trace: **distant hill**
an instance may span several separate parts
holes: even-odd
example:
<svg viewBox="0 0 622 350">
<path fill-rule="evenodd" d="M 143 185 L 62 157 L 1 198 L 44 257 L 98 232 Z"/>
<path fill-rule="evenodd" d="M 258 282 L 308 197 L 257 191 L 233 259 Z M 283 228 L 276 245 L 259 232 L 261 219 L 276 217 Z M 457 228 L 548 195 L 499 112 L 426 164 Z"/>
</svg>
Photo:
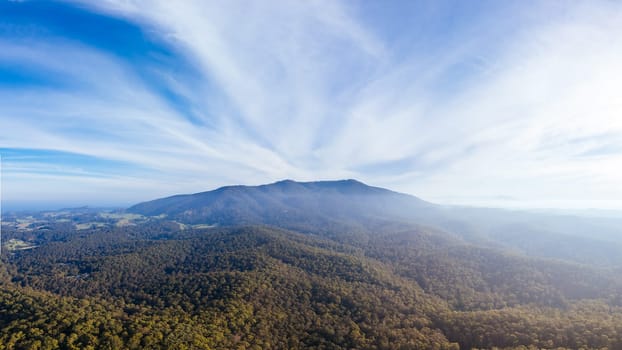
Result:
<svg viewBox="0 0 622 350">
<path fill-rule="evenodd" d="M 138 204 L 129 208 L 127 212 L 151 216 L 165 215 L 169 219 L 173 219 L 184 223 L 195 224 L 199 223 L 225 225 L 254 224 L 260 223 L 299 228 L 302 223 L 309 222 L 322 225 L 347 222 L 365 223 L 374 220 L 400 219 L 407 220 L 412 213 L 421 210 L 432 208 L 432 204 L 415 197 L 381 188 L 369 186 L 361 182 L 351 179 L 349 180 L 309 182 L 299 182 L 287 180 L 259 186 L 227 186 L 211 191 L 187 195 L 178 195 Z"/>
</svg>

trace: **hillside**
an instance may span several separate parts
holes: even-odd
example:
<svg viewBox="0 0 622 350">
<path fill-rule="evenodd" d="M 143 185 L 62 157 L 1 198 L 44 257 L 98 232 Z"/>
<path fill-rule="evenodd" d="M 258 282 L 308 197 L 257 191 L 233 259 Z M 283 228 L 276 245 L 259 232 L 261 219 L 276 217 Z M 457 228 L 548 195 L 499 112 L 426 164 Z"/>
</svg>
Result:
<svg viewBox="0 0 622 350">
<path fill-rule="evenodd" d="M 234 186 L 192 195 L 176 196 L 136 205 L 126 212 L 66 211 L 12 216 L 4 231 L 6 239 L 18 240 L 35 248 L 4 252 L 0 272 L 0 348 L 15 349 L 47 348 L 162 349 L 444 349 L 499 348 L 622 349 L 622 270 L 613 259 L 606 264 L 577 262 L 575 257 L 551 259 L 544 254 L 528 255 L 516 248 L 528 244 L 536 247 L 557 234 L 558 218 L 543 217 L 524 226 L 507 224 L 538 216 L 494 210 L 441 207 L 407 195 L 369 186 L 353 180 L 303 183 L 284 181 L 257 187 Z M 603 237 L 588 238 L 573 231 L 562 237 L 574 237 L 589 247 L 605 242 Z M 555 251 L 556 242 L 549 243 L 552 254 L 562 256 L 571 246 Z M 522 232 L 526 238 L 518 243 L 511 240 Z M 513 227 L 505 232 L 494 231 L 499 227 Z M 597 224 L 585 221 L 586 228 Z"/>
<path fill-rule="evenodd" d="M 33 250 L 17 252 L 4 267 L 0 307 L 6 316 L 0 322 L 0 343 L 10 348 L 30 348 L 37 344 L 55 344 L 68 348 L 184 348 L 188 346 L 207 349 L 348 349 L 444 349 L 531 346 L 577 348 L 621 348 L 618 318 L 622 316 L 618 278 L 578 266 L 512 256 L 443 239 L 428 231 L 380 232 L 374 240 L 364 243 L 343 244 L 290 231 L 260 227 L 176 231 L 158 226 L 137 227 L 71 234 Z"/>
</svg>

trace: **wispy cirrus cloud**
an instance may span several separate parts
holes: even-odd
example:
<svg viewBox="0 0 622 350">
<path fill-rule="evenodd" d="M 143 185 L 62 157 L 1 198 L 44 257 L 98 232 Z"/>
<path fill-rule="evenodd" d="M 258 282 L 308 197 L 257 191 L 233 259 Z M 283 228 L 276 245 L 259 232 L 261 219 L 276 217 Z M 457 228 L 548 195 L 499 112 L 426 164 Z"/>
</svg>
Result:
<svg viewBox="0 0 622 350">
<path fill-rule="evenodd" d="M 291 2 L 123 1 L 92 2 L 48 5 L 25 4 L 20 16 L 3 19 L 0 34 L 0 98 L 6 102 L 0 108 L 3 133 L 0 137 L 0 148 L 15 150 L 51 150 L 90 157 L 103 166 L 82 162 L 85 172 L 78 172 L 73 161 L 37 157 L 38 161 L 7 160 L 6 174 L 9 199 L 40 192 L 50 199 L 70 191 L 77 200 L 81 191 L 92 199 L 104 192 L 108 202 L 123 196 L 123 203 L 172 193 L 197 191 L 229 183 L 260 183 L 286 178 L 311 179 L 353 177 L 436 200 L 491 204 L 478 199 L 510 196 L 530 203 L 607 201 L 606 207 L 621 206 L 622 186 L 617 179 L 622 162 L 622 5 L 602 1 L 556 4 L 545 2 L 480 3 L 466 6 L 448 2 L 392 4 L 379 8 L 373 4 L 330 1 Z M 71 16 L 73 25 L 65 25 L 57 16 Z M 53 164 L 55 172 L 40 171 Z"/>
</svg>

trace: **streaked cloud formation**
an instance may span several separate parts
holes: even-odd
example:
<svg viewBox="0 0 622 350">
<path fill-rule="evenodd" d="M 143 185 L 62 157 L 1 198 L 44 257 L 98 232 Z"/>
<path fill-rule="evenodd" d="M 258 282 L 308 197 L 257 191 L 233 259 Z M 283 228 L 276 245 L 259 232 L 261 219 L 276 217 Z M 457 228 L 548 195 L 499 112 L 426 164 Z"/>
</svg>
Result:
<svg viewBox="0 0 622 350">
<path fill-rule="evenodd" d="M 180 192 L 194 192 L 232 183 L 257 184 L 288 178 L 302 180 L 352 178 L 418 195 L 437 202 L 541 206 L 622 208 L 622 50 L 622 3 L 604 1 L 574 2 L 404 2 L 378 3 L 326 1 L 108 1 L 94 2 L 43 3 L 33 2 L 7 2 L 0 5 L 0 142 L 4 161 L 4 201 L 39 200 L 75 204 L 122 204 Z"/>
</svg>

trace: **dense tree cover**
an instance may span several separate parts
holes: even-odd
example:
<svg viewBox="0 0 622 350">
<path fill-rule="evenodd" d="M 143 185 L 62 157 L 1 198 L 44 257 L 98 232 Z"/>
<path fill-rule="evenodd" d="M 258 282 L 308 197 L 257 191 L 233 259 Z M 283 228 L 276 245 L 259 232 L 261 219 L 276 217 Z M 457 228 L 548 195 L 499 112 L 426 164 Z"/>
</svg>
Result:
<svg viewBox="0 0 622 350">
<path fill-rule="evenodd" d="M 136 226 L 99 228 L 85 231 L 52 230 L 37 238 L 41 247 L 4 256 L 0 274 L 0 349 L 90 348 L 171 349 L 422 349 L 515 348 L 622 349 L 622 312 L 618 274 L 561 262 L 527 258 L 469 245 L 433 230 L 392 225 L 378 226 L 375 236 L 350 226 L 338 236 L 325 233 L 328 227 L 311 223 L 306 234 L 258 226 L 191 230 L 170 222 L 150 222 Z"/>
</svg>

